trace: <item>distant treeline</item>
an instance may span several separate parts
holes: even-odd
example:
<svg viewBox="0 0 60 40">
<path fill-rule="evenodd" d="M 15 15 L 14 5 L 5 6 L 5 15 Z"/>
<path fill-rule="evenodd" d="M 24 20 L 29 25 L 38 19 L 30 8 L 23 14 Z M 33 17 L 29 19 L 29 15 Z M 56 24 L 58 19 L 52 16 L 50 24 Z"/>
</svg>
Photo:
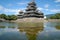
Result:
<svg viewBox="0 0 60 40">
<path fill-rule="evenodd" d="M 58 13 L 54 14 L 54 15 L 49 18 L 51 19 L 60 19 L 60 13 Z"/>
<path fill-rule="evenodd" d="M 16 15 L 12 15 L 0 14 L 0 19 L 11 20 L 17 20 L 17 16 Z"/>
</svg>

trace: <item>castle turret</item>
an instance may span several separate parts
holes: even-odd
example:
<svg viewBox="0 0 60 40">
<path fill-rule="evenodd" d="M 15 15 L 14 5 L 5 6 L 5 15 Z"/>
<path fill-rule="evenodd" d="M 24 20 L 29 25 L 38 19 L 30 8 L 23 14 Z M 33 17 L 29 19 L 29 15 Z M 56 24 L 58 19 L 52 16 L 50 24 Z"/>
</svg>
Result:
<svg viewBox="0 0 60 40">
<path fill-rule="evenodd" d="M 23 18 L 23 13 L 24 13 L 21 9 L 19 12 L 18 19 Z"/>
</svg>

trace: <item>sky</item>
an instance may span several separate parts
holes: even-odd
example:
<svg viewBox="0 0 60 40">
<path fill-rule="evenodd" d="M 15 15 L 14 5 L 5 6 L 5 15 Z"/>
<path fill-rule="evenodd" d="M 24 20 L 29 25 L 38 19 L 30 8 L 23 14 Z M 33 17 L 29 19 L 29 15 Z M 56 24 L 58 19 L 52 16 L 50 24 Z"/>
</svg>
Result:
<svg viewBox="0 0 60 40">
<path fill-rule="evenodd" d="M 15 15 L 19 14 L 19 11 L 22 10 L 24 11 L 27 7 L 29 2 L 31 2 L 31 0 L 0 0 L 0 14 L 5 13 L 3 14 L 10 15 Z M 37 9 L 44 13 L 44 15 L 53 14 L 58 13 L 56 12 L 60 12 L 60 0 L 35 0 L 35 2 L 37 5 Z"/>
</svg>

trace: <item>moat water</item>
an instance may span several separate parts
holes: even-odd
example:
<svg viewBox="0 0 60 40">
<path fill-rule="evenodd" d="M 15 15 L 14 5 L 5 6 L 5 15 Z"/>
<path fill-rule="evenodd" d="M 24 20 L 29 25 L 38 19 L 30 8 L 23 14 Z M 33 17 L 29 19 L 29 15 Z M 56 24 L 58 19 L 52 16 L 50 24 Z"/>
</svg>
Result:
<svg viewBox="0 0 60 40">
<path fill-rule="evenodd" d="M 26 27 L 21 27 L 21 22 L 20 24 L 11 22 L 0 22 L 0 40 L 60 40 L 60 22 L 44 22 L 38 25 L 36 26 L 38 27 L 28 27 L 30 26 Z M 24 25 L 23 23 L 22 25 Z M 28 25 L 28 24 L 27 23 L 27 25 Z M 39 27 L 39 25 L 40 25 L 40 26 Z"/>
</svg>

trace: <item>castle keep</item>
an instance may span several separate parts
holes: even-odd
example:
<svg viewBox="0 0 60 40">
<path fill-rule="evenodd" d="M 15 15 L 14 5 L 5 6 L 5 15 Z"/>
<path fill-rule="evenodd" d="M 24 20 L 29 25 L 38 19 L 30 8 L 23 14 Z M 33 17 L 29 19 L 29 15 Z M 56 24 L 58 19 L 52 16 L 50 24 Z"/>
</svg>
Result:
<svg viewBox="0 0 60 40">
<path fill-rule="evenodd" d="M 25 12 L 21 11 L 19 13 L 17 16 L 18 16 L 18 19 L 23 18 L 35 17 L 36 18 L 44 18 L 44 14 L 40 11 L 38 10 L 36 5 L 35 0 L 33 0 L 29 3 L 28 4 L 28 5 L 26 9 L 25 8 Z"/>
</svg>

